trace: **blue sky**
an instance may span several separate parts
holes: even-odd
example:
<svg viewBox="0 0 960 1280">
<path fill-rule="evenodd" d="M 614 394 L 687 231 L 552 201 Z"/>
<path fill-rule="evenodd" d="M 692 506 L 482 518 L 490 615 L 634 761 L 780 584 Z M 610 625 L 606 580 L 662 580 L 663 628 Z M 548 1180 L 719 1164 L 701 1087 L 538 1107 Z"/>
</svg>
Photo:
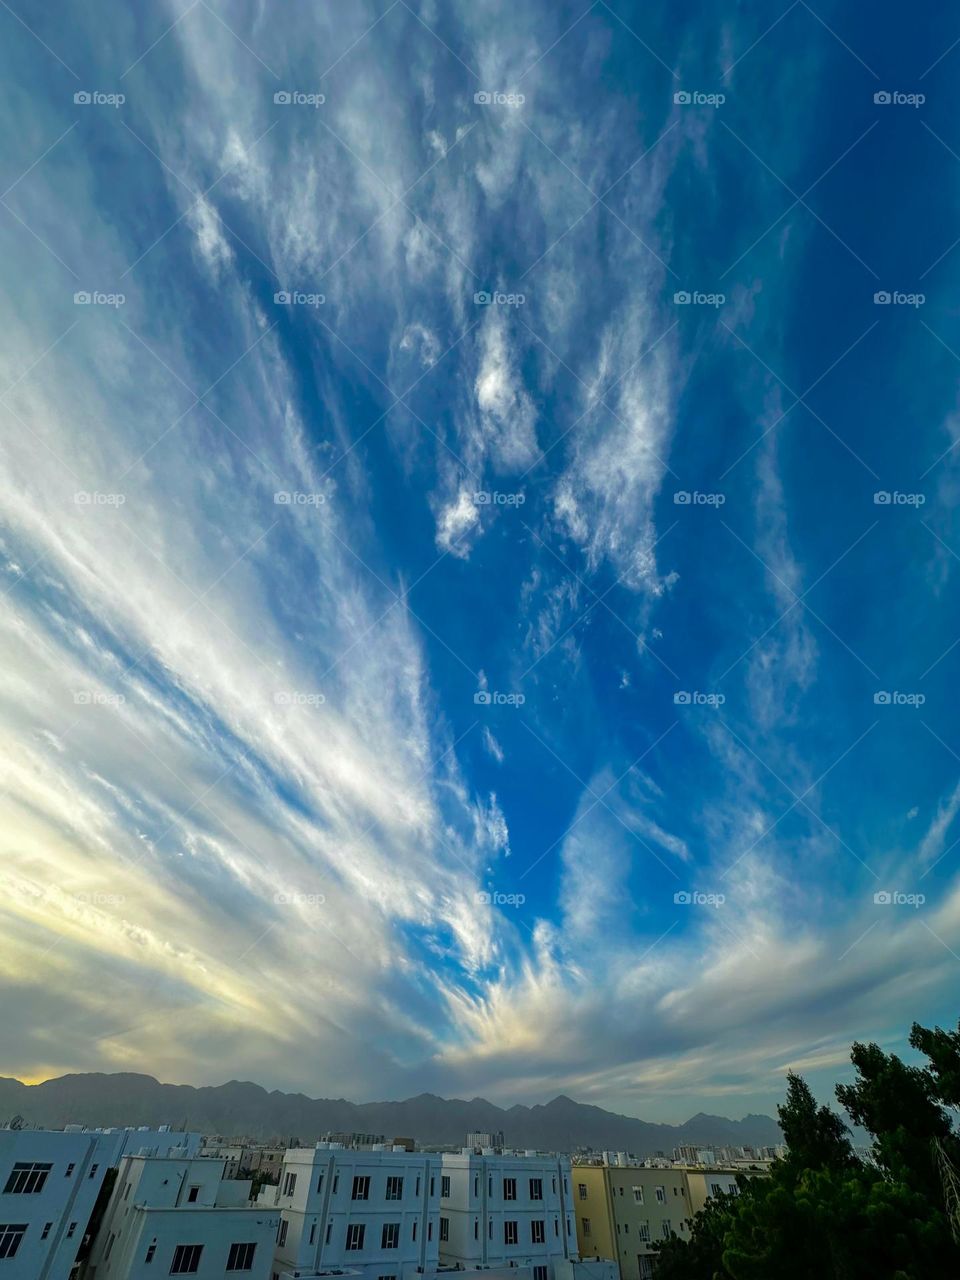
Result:
<svg viewBox="0 0 960 1280">
<path fill-rule="evenodd" d="M 33 1081 L 71 1070 L 141 1070 L 187 1084 L 250 1077 L 268 1086 L 361 1100 L 422 1091 L 532 1103 L 560 1092 L 655 1120 L 773 1108 L 792 1066 L 826 1095 L 855 1036 L 901 1048 L 911 1020 L 953 1022 L 960 961 L 957 529 L 960 143 L 953 92 L 960 28 L 939 5 L 692 5 L 526 3 L 177 3 L 150 8 L 0 7 L 6 136 L 0 205 L 3 294 L 0 732 L 3 736 L 3 1072 Z"/>
</svg>

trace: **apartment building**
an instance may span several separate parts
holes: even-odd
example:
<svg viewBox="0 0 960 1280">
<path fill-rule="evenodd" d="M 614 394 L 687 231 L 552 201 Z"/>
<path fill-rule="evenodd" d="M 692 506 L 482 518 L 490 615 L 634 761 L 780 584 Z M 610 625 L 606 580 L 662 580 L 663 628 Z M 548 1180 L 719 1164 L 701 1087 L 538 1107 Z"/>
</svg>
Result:
<svg viewBox="0 0 960 1280">
<path fill-rule="evenodd" d="M 478 1155 L 472 1147 L 442 1156 L 439 1230 L 441 1263 L 468 1269 L 529 1267 L 532 1280 L 558 1280 L 560 1262 L 579 1259 L 570 1201 L 570 1160 L 565 1157 L 486 1151 Z"/>
<path fill-rule="evenodd" d="M 0 1130 L 0 1272 L 5 1280 L 69 1280 L 107 1169 L 113 1162 L 119 1141 L 115 1134 L 29 1130 Z"/>
<path fill-rule="evenodd" d="M 313 1148 L 294 1148 L 286 1151 L 278 1187 L 263 1188 L 258 1204 L 277 1208 L 280 1218 L 273 1271 L 275 1275 L 312 1276 L 332 1271 L 347 1270 L 367 1280 L 404 1280 L 412 1275 L 435 1272 L 438 1262 L 441 1169 L 439 1155 L 409 1152 L 400 1147 L 346 1148 L 336 1143 L 320 1142 Z"/>
<path fill-rule="evenodd" d="M 279 1213 L 249 1203 L 251 1182 L 223 1179 L 224 1161 L 201 1157 L 135 1154 L 122 1158 L 116 1181 L 87 1264 L 86 1280 L 149 1280 L 170 1275 L 188 1275 L 200 1280 L 237 1280 L 238 1272 L 247 1280 L 269 1280 L 272 1270 L 274 1244 L 279 1224 Z"/>
<path fill-rule="evenodd" d="M 688 1234 L 686 1223 L 693 1213 L 683 1169 L 619 1165 L 576 1165 L 572 1171 L 578 1248 L 584 1258 L 595 1256 L 617 1259 L 621 1280 L 650 1280 L 654 1273 L 654 1242 L 675 1235 L 686 1238 Z"/>
<path fill-rule="evenodd" d="M 748 1176 L 750 1171 L 713 1168 L 686 1169 L 685 1174 L 688 1195 L 693 1215 L 701 1211 L 709 1198 L 714 1198 L 723 1193 L 730 1194 L 738 1194 L 739 1190 L 736 1181 L 736 1172 L 742 1172 Z"/>
</svg>

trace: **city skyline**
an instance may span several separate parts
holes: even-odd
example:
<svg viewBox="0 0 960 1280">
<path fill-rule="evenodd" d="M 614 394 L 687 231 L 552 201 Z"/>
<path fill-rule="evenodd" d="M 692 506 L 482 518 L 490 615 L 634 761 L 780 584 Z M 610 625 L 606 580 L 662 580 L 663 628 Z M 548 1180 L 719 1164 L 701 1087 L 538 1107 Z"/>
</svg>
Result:
<svg viewBox="0 0 960 1280">
<path fill-rule="evenodd" d="M 0 1073 L 31 1083 L 74 1072 L 132 1071 L 198 1087 L 246 1078 L 271 1089 L 364 1101 L 432 1094 L 531 1105 L 561 1095 L 653 1122 L 773 1111 L 794 1068 L 826 1102 L 857 1038 L 905 1055 L 909 1021 L 953 1025 L 960 966 L 958 640 L 958 245 L 953 214 L 960 160 L 950 77 L 960 58 L 955 25 L 940 8 L 794 3 L 772 11 L 702 0 L 680 20 L 670 5 L 369 0 L 342 7 L 176 0 L 148 12 L 87 13 L 56 1 L 40 11 L 0 8 L 7 136 L 0 203 L 6 338 L 0 390 L 0 732 L 4 737 Z"/>
</svg>

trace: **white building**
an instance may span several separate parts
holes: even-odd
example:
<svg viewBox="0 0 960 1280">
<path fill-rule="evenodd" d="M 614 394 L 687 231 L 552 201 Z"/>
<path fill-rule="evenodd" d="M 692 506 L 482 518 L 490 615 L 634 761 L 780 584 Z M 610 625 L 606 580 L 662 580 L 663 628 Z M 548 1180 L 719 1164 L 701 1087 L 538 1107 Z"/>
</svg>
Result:
<svg viewBox="0 0 960 1280">
<path fill-rule="evenodd" d="M 286 1152 L 278 1187 L 263 1188 L 258 1204 L 277 1207 L 281 1216 L 274 1267 L 275 1274 L 307 1277 L 342 1269 L 371 1280 L 403 1280 L 412 1275 L 435 1272 L 438 1262 L 440 1187 L 440 1156 L 408 1152 L 399 1148 L 353 1149 L 322 1141 L 313 1148 L 293 1148 Z"/>
<path fill-rule="evenodd" d="M 30 1130 L 1 1130 L 0 1135 L 0 1274 L 4 1280 L 68 1280 L 107 1170 L 114 1161 L 119 1139 L 116 1134 Z"/>
<path fill-rule="evenodd" d="M 163 1156 L 132 1154 L 122 1158 L 115 1185 L 89 1259 L 86 1276 L 91 1280 L 146 1280 L 173 1275 L 191 1275 L 200 1280 L 235 1280 L 238 1272 L 252 1280 L 268 1280 L 272 1272 L 273 1252 L 280 1215 L 264 1206 L 250 1206 L 250 1181 L 223 1180 L 224 1161 L 169 1153 Z"/>
<path fill-rule="evenodd" d="M 530 1268 L 531 1280 L 559 1280 L 570 1271 L 562 1263 L 579 1260 L 570 1199 L 570 1162 L 568 1158 L 534 1153 L 475 1153 L 466 1147 L 460 1154 L 443 1154 L 439 1232 L 441 1262 L 469 1270 L 481 1268 Z"/>
</svg>

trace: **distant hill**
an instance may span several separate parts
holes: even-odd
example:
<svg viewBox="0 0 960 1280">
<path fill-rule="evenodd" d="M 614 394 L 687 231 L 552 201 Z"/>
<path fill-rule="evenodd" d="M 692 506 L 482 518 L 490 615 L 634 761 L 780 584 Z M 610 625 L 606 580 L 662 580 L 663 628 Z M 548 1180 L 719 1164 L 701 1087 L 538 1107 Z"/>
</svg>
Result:
<svg viewBox="0 0 960 1280">
<path fill-rule="evenodd" d="M 424 1094 L 403 1101 L 355 1103 L 266 1090 L 254 1083 L 234 1081 L 210 1088 L 162 1084 L 150 1076 L 131 1073 L 66 1075 L 31 1087 L 11 1078 L 0 1077 L 0 1123 L 19 1113 L 31 1124 L 59 1127 L 72 1122 L 90 1126 L 170 1124 L 208 1133 L 256 1138 L 294 1138 L 310 1143 L 325 1133 L 343 1131 L 414 1137 L 423 1143 L 460 1144 L 468 1131 L 503 1131 L 510 1146 L 566 1151 L 582 1146 L 650 1155 L 661 1149 L 668 1155 L 677 1144 L 772 1145 L 782 1141 L 778 1124 L 767 1115 L 748 1115 L 739 1121 L 701 1113 L 679 1126 L 650 1123 L 559 1096 L 544 1105 L 500 1108 L 480 1097 L 467 1101 Z"/>
</svg>

